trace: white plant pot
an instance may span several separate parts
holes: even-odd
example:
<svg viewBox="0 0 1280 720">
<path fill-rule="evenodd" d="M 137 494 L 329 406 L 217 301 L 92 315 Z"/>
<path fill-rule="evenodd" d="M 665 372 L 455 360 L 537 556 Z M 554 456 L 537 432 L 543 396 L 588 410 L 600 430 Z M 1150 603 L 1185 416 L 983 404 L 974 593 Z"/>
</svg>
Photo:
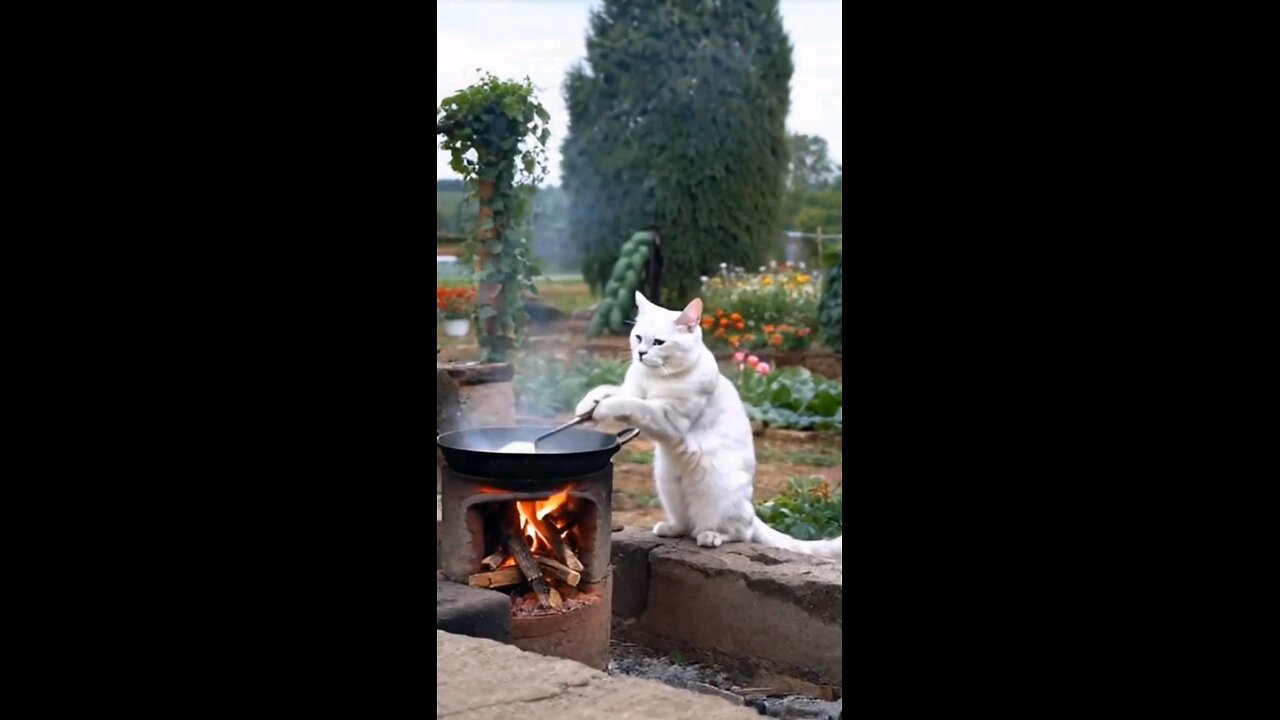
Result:
<svg viewBox="0 0 1280 720">
<path fill-rule="evenodd" d="M 443 324 L 444 334 L 449 337 L 466 337 L 469 331 L 471 322 L 469 319 L 444 319 Z"/>
</svg>

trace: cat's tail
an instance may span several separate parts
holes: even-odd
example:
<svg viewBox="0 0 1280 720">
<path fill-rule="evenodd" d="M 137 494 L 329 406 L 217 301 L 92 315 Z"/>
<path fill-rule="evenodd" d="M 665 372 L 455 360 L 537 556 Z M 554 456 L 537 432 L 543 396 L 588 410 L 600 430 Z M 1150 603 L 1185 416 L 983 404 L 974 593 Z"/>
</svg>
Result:
<svg viewBox="0 0 1280 720">
<path fill-rule="evenodd" d="M 808 541 L 798 540 L 767 525 L 758 517 L 754 517 L 751 541 L 764 545 L 804 554 L 842 561 L 842 536 L 826 540 Z"/>
</svg>

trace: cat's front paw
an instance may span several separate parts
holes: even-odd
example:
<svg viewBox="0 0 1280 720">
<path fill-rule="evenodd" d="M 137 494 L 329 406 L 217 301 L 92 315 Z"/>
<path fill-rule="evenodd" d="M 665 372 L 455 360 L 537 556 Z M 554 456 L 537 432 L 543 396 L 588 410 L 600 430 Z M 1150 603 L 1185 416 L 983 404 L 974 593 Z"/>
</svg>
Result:
<svg viewBox="0 0 1280 720">
<path fill-rule="evenodd" d="M 617 392 L 617 388 L 609 386 L 599 386 L 588 392 L 575 408 L 575 414 L 580 416 L 593 412 L 601 401 L 613 395 Z"/>
<path fill-rule="evenodd" d="M 686 534 L 686 529 L 670 522 L 660 521 L 653 527 L 653 532 L 656 536 L 663 537 L 682 537 Z"/>
<path fill-rule="evenodd" d="M 596 420 L 629 420 L 629 402 L 632 398 L 618 397 L 609 397 L 602 400 L 595 407 L 592 417 Z"/>
<path fill-rule="evenodd" d="M 697 535 L 696 541 L 699 546 L 712 548 L 720 546 L 727 537 L 715 531 L 703 531 Z"/>
</svg>

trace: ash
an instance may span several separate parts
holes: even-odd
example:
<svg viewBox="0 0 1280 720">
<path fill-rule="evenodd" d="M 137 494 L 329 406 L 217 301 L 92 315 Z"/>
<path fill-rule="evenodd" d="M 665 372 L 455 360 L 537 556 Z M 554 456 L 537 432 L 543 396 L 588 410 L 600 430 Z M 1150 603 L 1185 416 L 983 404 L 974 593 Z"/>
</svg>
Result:
<svg viewBox="0 0 1280 720">
<path fill-rule="evenodd" d="M 685 690 L 724 697 L 730 701 L 752 707 L 761 715 L 789 720 L 842 720 L 842 699 L 830 702 L 803 695 L 762 695 L 760 690 L 738 686 L 712 667 L 676 660 L 635 644 L 613 641 L 611 645 L 611 659 L 607 669 L 608 674 L 646 678 Z"/>
<path fill-rule="evenodd" d="M 565 591 L 562 595 L 562 603 L 560 608 L 554 608 L 541 606 L 535 593 L 531 591 L 512 598 L 512 617 L 522 617 L 541 616 L 566 613 L 575 611 L 595 603 L 599 596 L 588 593 L 580 593 Z"/>
</svg>

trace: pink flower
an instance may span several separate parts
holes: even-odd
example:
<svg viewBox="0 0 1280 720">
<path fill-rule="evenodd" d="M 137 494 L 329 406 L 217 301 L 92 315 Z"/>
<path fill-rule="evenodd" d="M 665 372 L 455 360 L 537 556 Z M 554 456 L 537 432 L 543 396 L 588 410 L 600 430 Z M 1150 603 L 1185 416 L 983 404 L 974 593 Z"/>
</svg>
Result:
<svg viewBox="0 0 1280 720">
<path fill-rule="evenodd" d="M 733 361 L 739 364 L 743 363 L 745 356 L 745 352 L 739 351 L 733 355 Z"/>
<path fill-rule="evenodd" d="M 762 375 L 767 375 L 770 371 L 770 365 L 766 362 L 760 362 L 755 366 L 755 370 Z"/>
<path fill-rule="evenodd" d="M 754 368 L 759 363 L 759 359 L 756 355 L 751 355 L 746 358 L 746 364 Z"/>
</svg>

